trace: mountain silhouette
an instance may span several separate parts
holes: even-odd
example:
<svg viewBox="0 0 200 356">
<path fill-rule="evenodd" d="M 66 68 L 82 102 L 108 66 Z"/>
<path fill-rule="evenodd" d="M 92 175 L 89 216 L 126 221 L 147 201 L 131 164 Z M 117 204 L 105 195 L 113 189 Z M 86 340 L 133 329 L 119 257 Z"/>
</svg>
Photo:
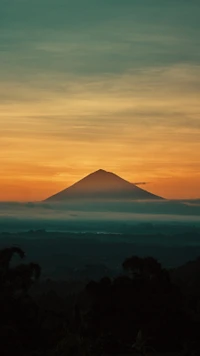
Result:
<svg viewBox="0 0 200 356">
<path fill-rule="evenodd" d="M 90 174 L 71 186 L 46 199 L 45 201 L 58 202 L 63 202 L 76 199 L 101 200 L 157 200 L 162 198 L 142 189 L 113 173 L 101 169 L 97 171 Z"/>
</svg>

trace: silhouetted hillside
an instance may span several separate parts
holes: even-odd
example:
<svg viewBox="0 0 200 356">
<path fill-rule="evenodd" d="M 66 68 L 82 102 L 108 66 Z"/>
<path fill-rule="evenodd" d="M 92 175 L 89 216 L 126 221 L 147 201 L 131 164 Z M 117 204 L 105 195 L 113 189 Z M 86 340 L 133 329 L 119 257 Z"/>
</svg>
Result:
<svg viewBox="0 0 200 356">
<path fill-rule="evenodd" d="M 179 267 L 178 267 L 172 271 L 172 276 L 173 280 L 177 283 L 189 294 L 195 294 L 199 296 L 200 298 L 200 258 L 199 256 L 196 260 L 190 261 L 183 265 Z"/>
<path fill-rule="evenodd" d="M 157 200 L 162 198 L 148 192 L 125 180 L 113 173 L 104 171 L 105 170 L 99 170 L 90 174 L 84 178 L 68 188 L 46 199 L 46 201 L 53 202 L 60 202 L 72 199 L 84 199 L 117 200 Z"/>
<path fill-rule="evenodd" d="M 194 294 L 188 296 L 187 292 L 171 279 L 171 274 L 155 258 L 132 255 L 125 259 L 121 266 L 121 273 L 111 278 L 106 275 L 108 271 L 104 270 L 105 275 L 97 281 L 91 280 L 87 283 L 70 281 L 64 282 L 49 280 L 39 282 L 40 270 L 39 264 L 33 263 L 18 263 L 13 266 L 12 259 L 16 253 L 20 259 L 25 259 L 25 252 L 16 246 L 0 250 L 0 354 L 4 356 L 16 355 L 21 356 L 94 356 L 117 355 L 166 355 L 171 356 L 186 355 L 197 356 L 200 352 L 199 340 L 200 334 L 200 314 L 198 309 L 200 297 Z M 177 273 L 182 271 L 186 277 L 191 265 L 197 264 L 197 261 L 177 269 Z"/>
</svg>

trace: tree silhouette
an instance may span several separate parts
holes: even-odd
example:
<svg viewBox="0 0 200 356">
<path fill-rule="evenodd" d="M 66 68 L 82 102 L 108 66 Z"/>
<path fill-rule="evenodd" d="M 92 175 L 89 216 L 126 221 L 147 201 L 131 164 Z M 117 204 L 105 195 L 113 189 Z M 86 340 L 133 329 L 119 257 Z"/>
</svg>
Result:
<svg viewBox="0 0 200 356">
<path fill-rule="evenodd" d="M 13 287 L 13 292 L 17 295 L 19 296 L 20 294 L 25 296 L 29 290 L 33 283 L 35 283 L 40 277 L 41 273 L 41 269 L 39 265 L 35 263 L 31 263 L 27 264 L 21 264 L 17 266 L 14 268 L 10 269 L 9 274 L 9 278 L 10 282 Z"/>
<path fill-rule="evenodd" d="M 0 283 L 1 293 L 0 291 L 1 298 L 6 296 L 8 298 L 16 298 L 22 295 L 26 295 L 31 286 L 35 281 L 39 279 L 41 273 L 41 269 L 39 265 L 35 263 L 23 264 L 18 265 L 14 267 L 10 266 L 12 258 L 13 258 L 14 254 L 18 254 L 23 260 L 25 256 L 24 251 L 17 247 L 12 247 L 10 248 L 6 248 L 0 251 Z"/>
<path fill-rule="evenodd" d="M 112 352 L 129 350 L 133 347 L 144 354 L 147 350 L 151 351 L 157 349 L 161 351 L 179 348 L 181 343 L 184 338 L 184 328 L 187 322 L 182 310 L 181 296 L 178 290 L 171 282 L 167 272 L 156 259 L 149 257 L 141 258 L 136 256 L 132 256 L 124 261 L 122 265 L 125 271 L 129 271 L 129 276 L 125 275 L 118 276 L 112 280 L 105 278 L 98 282 L 90 282 L 87 287 L 87 291 L 92 299 L 91 309 L 88 317 L 89 333 L 94 339 L 103 334 L 104 345 L 103 346 L 105 352 Z"/>
<path fill-rule="evenodd" d="M 150 279 L 161 274 L 162 270 L 161 264 L 154 258 L 153 257 L 149 257 L 141 258 L 137 256 L 133 256 L 129 258 L 128 258 L 123 262 L 122 266 L 124 270 L 129 272 L 133 279 L 134 278 L 138 276 L 145 278 Z"/>
<path fill-rule="evenodd" d="M 36 329 L 36 321 L 37 307 L 28 294 L 29 289 L 35 281 L 39 279 L 41 270 L 39 265 L 34 263 L 24 264 L 20 264 L 15 266 L 11 266 L 11 260 L 15 254 L 19 255 L 22 260 L 25 256 L 25 254 L 23 250 L 17 247 L 11 247 L 0 250 L 0 316 L 1 314 L 0 323 L 0 335 L 5 337 L 1 337 L 0 346 L 0 353 L 4 355 L 12 355 L 14 350 L 15 355 L 23 355 L 23 348 L 27 348 L 34 343 L 34 334 Z"/>
<path fill-rule="evenodd" d="M 24 251 L 17 247 L 12 247 L 10 248 L 6 248 L 2 250 L 0 250 L 0 283 L 2 283 L 6 280 L 7 276 L 8 271 L 9 273 L 10 263 L 12 258 L 14 254 L 18 254 L 22 259 L 26 256 L 25 255 Z"/>
</svg>

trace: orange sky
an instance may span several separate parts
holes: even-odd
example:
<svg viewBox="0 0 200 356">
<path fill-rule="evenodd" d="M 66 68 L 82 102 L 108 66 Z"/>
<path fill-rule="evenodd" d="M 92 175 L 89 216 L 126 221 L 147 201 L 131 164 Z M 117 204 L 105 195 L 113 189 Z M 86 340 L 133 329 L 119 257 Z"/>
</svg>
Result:
<svg viewBox="0 0 200 356">
<path fill-rule="evenodd" d="M 14 2 L 4 1 L 1 6 L 0 19 L 3 29 L 0 34 L 0 165 L 1 169 L 0 182 L 0 201 L 39 201 L 65 188 L 90 173 L 101 168 L 115 173 L 132 182 L 148 182 L 143 188 L 167 198 L 200 198 L 200 34 L 199 4 L 195 2 L 162 2 L 145 0 L 141 2 L 112 0 L 103 2 L 81 1 L 65 3 L 61 0 L 57 0 L 56 4 L 47 0 L 41 0 L 34 2 Z"/>
<path fill-rule="evenodd" d="M 139 75 L 133 73 L 128 76 L 118 76 L 114 78 L 98 78 L 87 87 L 87 77 L 83 83 L 67 83 L 72 90 L 68 95 L 46 88 L 45 91 L 37 92 L 30 85 L 22 85 L 20 91 L 23 101 L 14 100 L 14 93 L 12 103 L 4 102 L 0 107 L 0 120 L 1 126 L 0 139 L 1 159 L 0 200 L 39 200 L 66 187 L 80 179 L 84 176 L 100 168 L 113 172 L 132 182 L 148 182 L 145 188 L 154 193 L 169 198 L 200 198 L 200 139 L 200 129 L 198 116 L 200 112 L 200 97 L 182 88 L 182 81 L 187 82 L 187 77 L 193 78 L 200 74 L 200 70 L 193 71 L 184 67 L 165 70 L 161 73 L 154 72 L 143 75 L 143 84 Z M 146 88 L 146 84 L 150 79 L 154 92 Z M 12 92 L 14 84 L 7 89 Z M 157 74 L 156 85 L 154 79 Z"/>
<path fill-rule="evenodd" d="M 11 179 L 4 181 L 1 178 L 1 201 L 38 201 L 44 199 L 53 194 L 65 188 L 76 181 L 72 179 L 69 179 L 64 182 L 54 180 L 50 177 L 39 180 L 31 179 L 16 179 L 13 183 L 13 180 Z M 199 189 L 199 181 L 200 177 L 174 178 L 164 178 L 157 180 L 151 181 L 153 182 L 146 185 L 141 185 L 141 188 L 145 189 L 149 191 L 169 199 L 184 199 L 182 198 L 194 199 L 199 197 L 198 193 Z M 135 174 L 124 175 L 123 172 L 117 172 L 125 178 L 129 179 L 132 183 Z M 77 179 L 82 178 L 82 171 L 77 177 Z"/>
</svg>

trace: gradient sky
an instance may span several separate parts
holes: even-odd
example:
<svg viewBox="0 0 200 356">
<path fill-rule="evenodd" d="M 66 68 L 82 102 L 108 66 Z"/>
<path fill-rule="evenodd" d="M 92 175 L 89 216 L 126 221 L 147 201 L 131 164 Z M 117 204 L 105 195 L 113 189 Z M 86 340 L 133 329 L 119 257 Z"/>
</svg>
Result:
<svg viewBox="0 0 200 356">
<path fill-rule="evenodd" d="M 0 0 L 0 162 L 1 166 L 0 185 L 0 200 L 37 200 L 42 199 L 68 186 L 91 172 L 100 168 L 115 172 L 131 182 L 146 181 L 145 189 L 168 198 L 200 198 L 200 0 L 29 0 Z"/>
</svg>

